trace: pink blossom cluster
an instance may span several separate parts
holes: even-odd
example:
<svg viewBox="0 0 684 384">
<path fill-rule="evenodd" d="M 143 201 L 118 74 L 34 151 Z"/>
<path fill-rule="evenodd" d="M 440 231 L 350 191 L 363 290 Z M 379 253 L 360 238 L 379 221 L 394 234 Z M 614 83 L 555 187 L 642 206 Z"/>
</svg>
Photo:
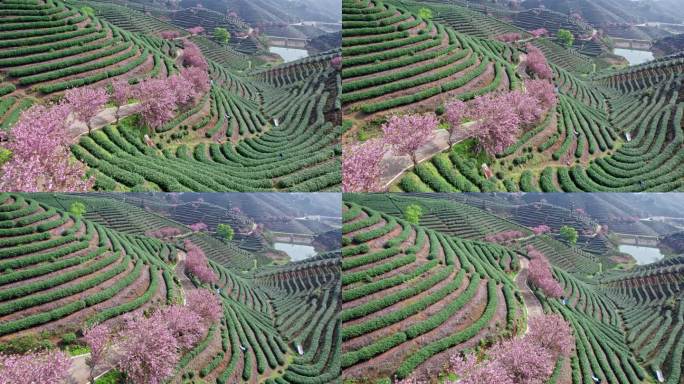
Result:
<svg viewBox="0 0 684 384">
<path fill-rule="evenodd" d="M 148 317 L 127 315 L 124 328 L 117 336 L 118 343 L 115 349 L 119 352 L 115 367 L 124 372 L 131 382 L 138 383 L 160 384 L 173 375 L 175 367 L 179 359 L 179 343 L 168 326 L 168 322 L 157 316 Z"/>
<path fill-rule="evenodd" d="M 521 231 L 515 230 L 508 230 L 500 232 L 494 234 L 485 236 L 485 241 L 500 244 L 506 244 L 510 243 L 519 238 L 524 237 L 524 235 Z"/>
<path fill-rule="evenodd" d="M 341 70 L 342 66 L 342 58 L 340 55 L 336 55 L 331 59 L 330 63 L 333 68 L 338 71 Z"/>
<path fill-rule="evenodd" d="M 482 150 L 491 155 L 501 152 L 511 145 L 515 143 L 521 132 L 520 126 L 521 120 L 517 113 L 511 106 L 509 97 L 504 94 L 489 93 L 478 97 L 469 103 L 469 110 L 468 115 L 477 122 L 472 125 L 468 131 L 468 135 L 478 140 L 479 145 Z"/>
<path fill-rule="evenodd" d="M 202 318 L 210 323 L 214 323 L 220 320 L 223 315 L 223 309 L 218 297 L 210 291 L 206 289 L 194 289 L 186 292 L 186 305 L 190 308 Z"/>
<path fill-rule="evenodd" d="M 535 235 L 540 235 L 544 233 L 547 233 L 551 231 L 551 228 L 548 226 L 544 224 L 542 224 L 532 228 L 531 229 Z"/>
<path fill-rule="evenodd" d="M 198 222 L 187 226 L 194 232 L 208 231 L 208 226 L 204 223 L 202 222 Z"/>
<path fill-rule="evenodd" d="M 208 262 L 206 256 L 201 248 L 193 243 L 189 240 L 185 240 L 184 245 L 186 249 L 186 256 L 185 267 L 186 271 L 196 277 L 201 281 L 205 283 L 212 283 L 217 282 L 218 278 L 213 270 L 208 266 Z"/>
<path fill-rule="evenodd" d="M 5 384 L 48 383 L 62 383 L 66 381 L 69 374 L 68 370 L 71 364 L 69 357 L 60 351 L 48 351 L 46 352 L 37 352 L 20 355 L 10 355 L 0 354 L 0 383 Z"/>
<path fill-rule="evenodd" d="M 529 263 L 529 268 L 528 281 L 534 286 L 540 289 L 547 297 L 558 298 L 563 295 L 563 289 L 553 276 L 551 266 L 548 260 L 543 253 L 534 248 L 532 245 L 528 245 L 528 255 L 531 259 Z"/>
<path fill-rule="evenodd" d="M 90 133 L 91 127 L 91 121 L 93 117 L 95 117 L 100 110 L 107 102 L 109 98 L 105 89 L 103 88 L 80 87 L 78 88 L 72 88 L 65 92 L 64 99 L 70 109 L 78 119 L 85 122 Z"/>
<path fill-rule="evenodd" d="M 184 67 L 196 67 L 201 69 L 207 72 L 208 65 L 198 46 L 190 41 L 184 41 L 183 53 L 181 59 Z"/>
<path fill-rule="evenodd" d="M 525 81 L 525 92 L 529 95 L 534 98 L 543 110 L 548 110 L 556 105 L 557 99 L 554 84 L 547 80 L 533 79 Z"/>
<path fill-rule="evenodd" d="M 72 160 L 70 149 L 71 139 L 67 131 L 67 118 L 71 111 L 70 106 L 63 102 L 54 106 L 37 105 L 30 108 L 22 114 L 20 119 L 12 128 L 9 134 L 2 134 L 7 141 L 2 145 L 13 154 L 11 159 L 4 164 L 0 170 L 0 190 L 7 191 L 40 192 L 58 191 L 63 192 L 85 192 L 91 189 L 94 184 L 94 179 L 86 177 L 85 168 L 82 163 Z"/>
<path fill-rule="evenodd" d="M 182 234 L 182 232 L 179 228 L 167 226 L 168 227 L 163 227 L 157 230 L 151 231 L 147 231 L 145 234 L 150 237 L 160 238 L 165 239 L 171 238 Z"/>
<path fill-rule="evenodd" d="M 383 139 L 373 139 L 363 143 L 350 145 L 345 147 L 342 157 L 343 191 L 350 192 L 377 191 L 381 189 L 380 180 L 382 172 L 381 162 L 383 157 L 386 152 L 386 147 Z"/>
<path fill-rule="evenodd" d="M 557 359 L 559 355 L 569 356 L 574 342 L 570 328 L 567 322 L 558 315 L 542 315 L 530 319 L 530 331 L 524 337 L 505 340 L 496 344 L 487 351 L 485 359 L 478 361 L 478 357 L 474 354 L 470 354 L 464 357 L 455 355 L 450 358 L 451 370 L 459 377 L 456 382 L 447 381 L 448 384 L 544 384 L 552 374 Z"/>
<path fill-rule="evenodd" d="M 197 27 L 188 28 L 187 31 L 193 35 L 197 35 L 202 33 L 206 30 L 204 28 L 200 26 L 195 26 Z"/>
<path fill-rule="evenodd" d="M 537 38 L 548 35 L 548 30 L 544 28 L 539 28 L 529 31 L 529 32 L 533 37 Z"/>
<path fill-rule="evenodd" d="M 180 37 L 180 32 L 174 30 L 171 30 L 167 31 L 162 31 L 160 34 L 161 38 L 167 40 L 175 39 L 176 38 Z"/>
<path fill-rule="evenodd" d="M 520 33 L 512 32 L 511 33 L 507 33 L 496 36 L 496 40 L 503 41 L 501 42 L 509 43 L 517 41 L 521 39 L 521 37 Z"/>
<path fill-rule="evenodd" d="M 177 342 L 178 348 L 185 350 L 189 349 L 197 343 L 204 335 L 207 331 L 207 326 L 200 315 L 190 306 L 173 305 L 159 309 L 150 316 L 150 320 L 165 324 L 168 329 Z"/>
<path fill-rule="evenodd" d="M 582 208 L 576 208 L 575 211 L 575 213 L 581 216 L 587 216 L 587 215 L 586 211 Z"/>
<path fill-rule="evenodd" d="M 414 164 L 417 165 L 416 151 L 428 141 L 439 124 L 437 117 L 431 113 L 425 114 L 411 114 L 400 116 L 397 115 L 391 116 L 387 122 L 381 126 L 384 136 L 386 142 L 395 153 L 401 156 L 409 155 Z"/>
<path fill-rule="evenodd" d="M 538 78 L 541 79 L 551 80 L 553 77 L 553 73 L 547 61 L 545 56 L 541 50 L 535 46 L 530 43 L 526 45 L 527 56 L 526 61 L 528 70 Z"/>
<path fill-rule="evenodd" d="M 456 130 L 461 129 L 461 124 L 464 118 L 474 120 L 474 124 L 465 130 L 466 135 L 477 139 L 480 146 L 486 153 L 493 155 L 501 152 L 511 145 L 515 143 L 523 127 L 528 127 L 539 122 L 544 114 L 557 103 L 554 86 L 547 80 L 529 80 L 525 82 L 525 89 L 502 93 L 489 93 L 478 97 L 468 104 L 456 99 L 446 104 L 445 109 L 445 119 L 450 124 L 449 135 L 449 141 L 450 145 Z"/>
</svg>

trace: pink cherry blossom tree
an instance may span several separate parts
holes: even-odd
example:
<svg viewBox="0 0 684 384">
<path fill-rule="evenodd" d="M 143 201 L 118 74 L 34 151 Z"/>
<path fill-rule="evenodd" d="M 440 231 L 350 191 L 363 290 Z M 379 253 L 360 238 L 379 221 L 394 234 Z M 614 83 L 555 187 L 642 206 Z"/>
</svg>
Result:
<svg viewBox="0 0 684 384">
<path fill-rule="evenodd" d="M 342 57 L 339 55 L 337 55 L 332 58 L 330 63 L 333 68 L 338 71 L 341 70 L 342 66 Z"/>
<path fill-rule="evenodd" d="M 85 168 L 83 164 L 72 159 L 69 147 L 71 138 L 67 132 L 66 120 L 71 111 L 68 105 L 59 104 L 52 106 L 36 105 L 24 112 L 19 120 L 5 137 L 7 141 L 2 145 L 11 152 L 11 159 L 3 164 L 0 170 L 0 190 L 9 191 L 36 192 L 49 192 L 53 191 L 68 192 L 85 192 L 91 189 L 94 183 L 93 179 L 86 176 Z"/>
<path fill-rule="evenodd" d="M 178 342 L 168 327 L 166 322 L 157 317 L 146 318 L 141 315 L 131 320 L 127 321 L 125 326 L 118 336 L 119 341 L 117 345 L 118 358 L 116 364 L 117 368 L 126 374 L 129 380 L 135 383 L 160 384 L 173 375 L 175 367 L 179 359 L 179 347 Z"/>
<path fill-rule="evenodd" d="M 551 230 L 552 229 L 548 226 L 544 224 L 542 224 L 532 228 L 531 229 L 535 235 L 539 235 L 550 232 Z"/>
<path fill-rule="evenodd" d="M 550 80 L 553 78 L 553 73 L 542 51 L 538 48 L 530 43 L 526 44 L 527 56 L 526 61 L 528 70 L 539 79 L 543 79 Z"/>
<path fill-rule="evenodd" d="M 567 357 L 572 353 L 575 343 L 569 323 L 563 319 L 563 317 L 557 314 L 547 314 L 545 315 L 531 317 L 528 321 L 529 330 L 525 337 L 549 351 L 555 356 L 561 355 Z"/>
<path fill-rule="evenodd" d="M 504 94 L 507 102 L 509 106 L 518 117 L 520 123 L 524 126 L 529 126 L 537 122 L 543 114 L 541 107 L 537 100 L 528 94 L 518 90 Z"/>
<path fill-rule="evenodd" d="M 174 30 L 171 30 L 167 31 L 162 31 L 160 34 L 161 38 L 164 39 L 169 40 L 174 39 L 180 37 L 180 32 Z"/>
<path fill-rule="evenodd" d="M 516 141 L 520 133 L 520 118 L 507 101 L 505 96 L 490 93 L 479 97 L 469 103 L 469 116 L 477 122 L 469 128 L 469 136 L 478 140 L 480 148 L 490 155 L 494 155 L 501 152 Z"/>
<path fill-rule="evenodd" d="M 197 35 L 202 33 L 206 30 L 204 28 L 200 26 L 195 26 L 197 27 L 188 28 L 187 31 L 193 35 Z"/>
<path fill-rule="evenodd" d="M 548 35 L 548 30 L 544 28 L 540 28 L 533 30 L 529 31 L 529 32 L 533 37 L 537 38 Z"/>
<path fill-rule="evenodd" d="M 509 43 L 517 41 L 521 39 L 521 35 L 519 33 L 511 32 L 513 33 L 508 33 L 502 34 L 496 37 L 497 40 L 504 42 Z"/>
<path fill-rule="evenodd" d="M 69 374 L 68 370 L 71 364 L 70 358 L 60 351 L 49 351 L 45 352 L 37 352 L 20 355 L 8 355 L 0 354 L 0 384 L 53 383 L 57 384 L 65 383 Z"/>
<path fill-rule="evenodd" d="M 85 122 L 88 128 L 88 132 L 91 133 L 91 121 L 105 104 L 108 100 L 108 96 L 104 88 L 79 87 L 70 89 L 66 92 L 64 97 L 66 102 L 77 118 Z"/>
<path fill-rule="evenodd" d="M 549 110 L 557 103 L 557 98 L 554 85 L 548 80 L 531 79 L 525 81 L 525 92 L 536 100 L 536 101 L 543 110 Z"/>
<path fill-rule="evenodd" d="M 112 90 L 111 95 L 111 100 L 115 103 L 117 108 L 115 115 L 117 124 L 119 122 L 120 114 L 120 108 L 127 103 L 130 98 L 132 98 L 135 92 L 134 88 L 126 80 L 122 79 L 118 79 L 113 81 L 111 85 Z"/>
<path fill-rule="evenodd" d="M 188 67 L 196 67 L 206 71 L 208 70 L 208 65 L 201 51 L 197 45 L 189 41 L 184 41 L 184 45 L 183 52 L 181 59 L 183 66 Z"/>
<path fill-rule="evenodd" d="M 136 96 L 140 101 L 140 113 L 143 120 L 151 130 L 159 128 L 174 117 L 175 113 L 177 96 L 174 89 L 172 89 L 166 79 L 147 79 L 139 84 L 136 90 Z"/>
<path fill-rule="evenodd" d="M 209 76 L 206 70 L 202 70 L 201 68 L 197 67 L 186 67 L 181 69 L 180 74 L 183 78 L 187 80 L 191 86 L 194 94 L 199 95 L 204 94 L 209 91 L 211 86 Z"/>
<path fill-rule="evenodd" d="M 381 190 L 380 179 L 382 172 L 381 162 L 386 150 L 386 146 L 382 139 L 373 139 L 363 143 L 346 146 L 343 152 L 342 166 L 343 178 L 343 183 L 342 187 L 344 192 L 369 192 Z"/>
<path fill-rule="evenodd" d="M 172 305 L 163 308 L 157 311 L 151 316 L 151 320 L 166 324 L 166 326 L 176 340 L 180 349 L 187 350 L 194 346 L 204 336 L 207 331 L 207 327 L 202 318 L 195 310 L 188 306 Z"/>
<path fill-rule="evenodd" d="M 450 358 L 451 371 L 458 375 L 458 382 L 446 382 L 450 384 L 545 384 L 552 374 L 555 363 L 559 356 L 569 356 L 574 345 L 571 329 L 569 325 L 561 316 L 555 314 L 535 316 L 529 319 L 530 330 L 524 337 L 516 337 L 499 342 L 483 353 L 483 358 L 479 360 L 477 355 L 471 354 L 464 357 L 456 354 Z"/>
<path fill-rule="evenodd" d="M 427 114 L 410 114 L 401 116 L 395 115 L 390 117 L 387 123 L 383 124 L 381 128 L 384 134 L 384 139 L 390 146 L 395 153 L 401 156 L 409 155 L 415 167 L 418 164 L 416 156 L 417 150 L 428 142 L 434 131 L 438 126 L 438 120 L 434 114 L 429 113 Z"/>
<path fill-rule="evenodd" d="M 194 232 L 208 231 L 208 226 L 204 223 L 202 222 L 198 222 L 187 226 Z"/>
<path fill-rule="evenodd" d="M 186 297 L 187 307 L 191 308 L 196 313 L 203 319 L 209 323 L 214 323 L 220 320 L 223 315 L 223 309 L 218 297 L 213 293 L 206 289 L 194 289 L 186 292 Z"/>
<path fill-rule="evenodd" d="M 553 276 L 551 266 L 545 255 L 529 244 L 528 249 L 528 255 L 531 259 L 529 263 L 529 267 L 528 280 L 530 284 L 538 288 L 547 296 L 553 298 L 560 298 L 563 294 L 563 289 Z"/>
<path fill-rule="evenodd" d="M 189 240 L 185 240 L 184 244 L 186 249 L 185 271 L 193 275 L 201 281 L 205 283 L 212 283 L 217 282 L 218 278 L 213 270 L 208 265 L 207 259 L 202 249 Z"/>
<path fill-rule="evenodd" d="M 100 324 L 84 331 L 84 339 L 87 345 L 90 349 L 90 356 L 87 358 L 86 363 L 90 369 L 90 382 L 94 382 L 96 367 L 104 362 L 111 343 L 111 331 L 109 327 L 103 324 Z"/>
<path fill-rule="evenodd" d="M 461 124 L 463 119 L 466 115 L 467 109 L 468 108 L 467 104 L 457 98 L 447 104 L 445 107 L 445 117 L 449 125 L 448 134 L 449 132 L 448 143 L 450 147 L 453 145 L 454 136 L 457 131 L 461 128 Z"/>
</svg>

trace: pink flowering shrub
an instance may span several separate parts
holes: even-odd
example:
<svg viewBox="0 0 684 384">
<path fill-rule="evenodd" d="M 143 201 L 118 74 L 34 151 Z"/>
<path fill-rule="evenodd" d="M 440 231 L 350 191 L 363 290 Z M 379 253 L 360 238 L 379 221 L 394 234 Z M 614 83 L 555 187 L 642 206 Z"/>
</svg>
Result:
<svg viewBox="0 0 684 384">
<path fill-rule="evenodd" d="M 218 278 L 213 270 L 208 265 L 207 259 L 202 249 L 189 240 L 185 240 L 184 244 L 186 249 L 186 253 L 185 270 L 200 280 L 205 283 L 213 283 L 219 280 Z"/>
<path fill-rule="evenodd" d="M 71 112 L 70 106 L 63 103 L 52 106 L 36 105 L 23 112 L 20 119 L 12 128 L 9 134 L 0 133 L 7 141 L 1 145 L 12 153 L 10 160 L 3 164 L 0 170 L 0 190 L 7 191 L 38 192 L 86 192 L 94 186 L 94 179 L 86 177 L 86 172 L 83 164 L 72 159 L 70 150 L 71 138 L 68 133 L 66 123 L 67 117 Z"/>
<path fill-rule="evenodd" d="M 368 192 L 377 191 L 381 190 L 380 179 L 382 172 L 381 162 L 386 151 L 385 142 L 381 139 L 373 139 L 363 143 L 350 145 L 345 147 L 342 156 L 342 168 L 343 178 L 342 187 L 344 192 Z"/>
<path fill-rule="evenodd" d="M 531 228 L 531 229 L 535 235 L 539 235 L 545 233 L 547 233 L 551 231 L 551 229 L 549 226 L 542 224 L 541 225 Z"/>
<path fill-rule="evenodd" d="M 46 352 L 38 352 L 21 355 L 8 355 L 0 354 L 0 383 L 4 384 L 51 383 L 65 383 L 69 375 L 68 370 L 71 364 L 69 357 L 61 351 L 50 351 Z"/>
<path fill-rule="evenodd" d="M 528 255 L 531 259 L 529 263 L 529 268 L 528 281 L 534 286 L 541 290 L 547 297 L 558 298 L 563 295 L 563 289 L 553 276 L 551 266 L 547 258 L 539 251 L 531 245 L 528 245 Z"/>
<path fill-rule="evenodd" d="M 115 116 L 118 124 L 119 118 L 119 114 L 121 106 L 127 104 L 128 100 L 134 96 L 135 92 L 135 88 L 131 85 L 126 80 L 122 79 L 118 79 L 113 81 L 111 85 L 112 91 L 110 97 L 117 107 Z"/>
<path fill-rule="evenodd" d="M 335 56 L 331 59 L 330 63 L 333 68 L 338 71 L 341 70 L 342 66 L 342 57 L 338 55 L 336 56 Z"/>
<path fill-rule="evenodd" d="M 84 331 L 84 339 L 87 345 L 90 349 L 90 356 L 87 358 L 86 363 L 90 369 L 90 381 L 94 382 L 94 374 L 96 367 L 104 362 L 106 357 L 106 354 L 111 344 L 111 331 L 109 327 L 103 324 L 100 324 Z"/>
<path fill-rule="evenodd" d="M 416 166 L 417 165 L 416 152 L 419 148 L 427 143 L 438 126 L 439 122 L 434 114 L 410 114 L 401 116 L 395 115 L 390 117 L 387 123 L 383 124 L 381 128 L 384 134 L 384 139 L 396 154 L 403 156 L 408 155 Z"/>
</svg>

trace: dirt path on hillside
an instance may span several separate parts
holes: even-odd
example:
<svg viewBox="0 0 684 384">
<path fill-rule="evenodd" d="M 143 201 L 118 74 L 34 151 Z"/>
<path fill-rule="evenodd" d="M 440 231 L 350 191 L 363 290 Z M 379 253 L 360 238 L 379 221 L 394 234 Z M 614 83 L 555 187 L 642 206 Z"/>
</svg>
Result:
<svg viewBox="0 0 684 384">
<path fill-rule="evenodd" d="M 100 129 L 116 121 L 116 107 L 110 107 L 112 108 L 107 108 L 98 113 L 91 121 L 91 130 Z M 88 128 L 85 122 L 79 120 L 73 119 L 67 130 L 69 136 L 74 142 L 80 136 L 88 133 Z M 120 118 L 124 118 L 137 112 L 138 103 L 132 103 L 121 107 L 119 114 Z"/>
<path fill-rule="evenodd" d="M 413 167 L 413 163 L 408 155 L 404 156 L 398 156 L 388 151 L 383 158 L 381 165 L 383 172 L 380 180 L 384 190 L 388 188 L 392 183 L 396 181 L 407 171 Z M 416 158 L 419 164 L 426 160 L 428 160 L 449 148 L 448 142 L 449 132 L 443 129 L 439 129 L 434 131 L 432 136 L 428 142 L 418 149 Z M 454 135 L 454 145 L 466 138 L 465 130 L 462 129 Z M 470 123 L 466 123 L 461 126 L 465 129 Z"/>
<path fill-rule="evenodd" d="M 524 299 L 524 303 L 527 311 L 527 317 L 528 319 L 535 316 L 543 315 L 543 309 L 539 301 L 532 291 L 527 283 L 527 279 L 529 272 L 529 260 L 523 257 L 519 257 L 521 269 L 516 278 L 516 283 L 521 291 Z M 528 320 L 525 333 L 529 332 L 529 322 Z"/>
</svg>

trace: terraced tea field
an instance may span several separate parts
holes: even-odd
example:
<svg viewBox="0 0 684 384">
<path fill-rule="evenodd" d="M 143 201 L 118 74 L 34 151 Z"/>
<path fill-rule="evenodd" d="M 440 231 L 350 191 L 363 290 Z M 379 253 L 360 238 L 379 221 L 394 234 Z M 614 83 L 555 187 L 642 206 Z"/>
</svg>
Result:
<svg viewBox="0 0 684 384">
<path fill-rule="evenodd" d="M 523 338 L 529 330 L 531 319 L 542 314 L 558 314 L 569 324 L 574 340 L 571 353 L 552 361 L 553 372 L 534 379 L 555 383 L 594 383 L 592 376 L 609 383 L 643 383 L 661 376 L 664 382 L 675 384 L 682 383 L 681 366 L 683 336 L 681 265 L 680 256 L 655 263 L 623 270 L 608 262 L 609 251 L 589 253 L 565 241 L 556 230 L 536 235 L 531 229 L 546 221 L 523 211 L 516 212 L 519 218 L 529 216 L 527 228 L 491 212 L 494 206 L 512 208 L 516 198 L 434 194 L 345 194 L 342 259 L 342 366 L 344 380 L 374 383 L 409 378 L 431 382 L 454 378 L 453 357 L 473 353 L 485 358 L 501 340 Z M 551 296 L 535 286 L 531 277 L 538 251 L 551 262 L 553 279 L 559 283 L 560 295 Z M 420 206 L 419 223 L 409 223 L 405 218 L 408 207 Z M 489 235 L 516 232 L 516 239 L 497 244 Z"/>
<path fill-rule="evenodd" d="M 346 148 L 373 138 L 386 142 L 389 154 L 381 163 L 382 183 L 373 189 L 410 192 L 542 191 L 547 192 L 655 192 L 678 191 L 683 188 L 684 176 L 679 170 L 683 154 L 682 145 L 681 54 L 672 55 L 638 66 L 599 70 L 592 58 L 572 49 L 566 49 L 553 37 L 537 37 L 502 18 L 496 18 L 476 6 L 470 9 L 457 2 L 393 0 L 387 1 L 348 0 L 343 3 L 343 108 L 346 130 L 344 140 Z M 456 126 L 448 120 L 447 106 L 458 99 L 475 108 L 472 99 L 487 95 L 506 95 L 527 90 L 525 83 L 538 75 L 530 72 L 528 58 L 532 46 L 541 50 L 550 67 L 556 102 L 532 125 L 522 125 L 512 134 L 514 139 L 495 152 L 483 151 L 473 132 L 483 121 L 467 115 L 463 126 Z M 407 162 L 408 156 L 392 152 L 391 139 L 383 136 L 381 128 L 392 117 L 407 114 L 437 114 L 438 124 L 419 150 L 419 165 Z M 579 40 L 587 26 L 564 26 L 576 32 L 576 42 L 586 49 L 592 40 Z M 525 28 L 532 30 L 546 26 L 539 16 L 526 18 Z M 456 127 L 451 148 L 444 137 L 449 127 Z M 505 43 L 498 40 L 510 35 L 515 37 L 513 42 Z M 556 19 L 548 23 L 559 23 L 559 14 L 550 12 Z M 521 17 L 540 10 L 514 14 Z M 502 131 L 489 137 L 506 136 Z"/>
<path fill-rule="evenodd" d="M 185 225 L 111 198 L 91 195 L 4 194 L 0 194 L 0 309 L 0 343 L 3 353 L 28 353 L 20 347 L 30 341 L 57 348 L 86 348 L 83 336 L 91 326 L 102 324 L 113 331 L 123 328 L 134 318 L 152 318 L 167 308 L 185 308 L 193 292 L 202 291 L 218 303 L 219 315 L 189 347 L 179 348 L 170 373 L 165 376 L 168 382 L 181 383 L 192 377 L 213 383 L 323 384 L 339 380 L 341 335 L 339 315 L 339 253 L 325 253 L 299 262 L 274 265 L 271 260 L 242 250 L 202 233 L 194 233 Z M 208 269 L 216 279 L 207 283 L 189 267 L 198 250 L 207 257 Z M 75 357 L 68 375 L 70 382 L 85 383 L 88 373 L 77 365 L 82 357 Z M 162 238 L 149 237 L 150 229 L 179 228 L 177 234 Z M 111 370 L 127 372 L 112 354 L 108 364 L 96 369 L 101 373 Z M 64 210 L 61 205 L 71 208 L 76 201 L 85 204 L 87 215 L 79 216 Z M 125 359 L 126 347 L 114 333 L 111 340 Z M 67 334 L 74 334 L 74 340 L 67 342 Z"/>
<path fill-rule="evenodd" d="M 187 32 L 152 16 L 122 5 L 52 0 L 39 0 L 27 2 L 9 0 L 0 2 L 0 72 L 3 78 L 0 88 L 0 127 L 7 133 L 29 106 L 60 99 L 64 91 L 76 87 L 108 88 L 113 79 L 124 79 L 133 85 L 153 78 L 162 79 L 178 74 L 183 68 L 183 52 L 191 41 L 197 44 L 207 62 L 211 88 L 192 105 L 179 109 L 173 118 L 154 130 L 147 129 L 134 115 L 117 123 L 113 118 L 106 119 L 90 133 L 69 126 L 73 156 L 88 168 L 88 174 L 96 178 L 95 189 L 114 191 L 258 191 L 285 190 L 298 191 L 337 190 L 341 180 L 339 161 L 339 75 L 330 62 L 339 52 L 327 52 L 286 64 L 261 66 L 264 60 L 220 45 L 204 36 L 192 36 Z M 164 40 L 158 35 L 174 30 L 182 37 Z"/>
</svg>

